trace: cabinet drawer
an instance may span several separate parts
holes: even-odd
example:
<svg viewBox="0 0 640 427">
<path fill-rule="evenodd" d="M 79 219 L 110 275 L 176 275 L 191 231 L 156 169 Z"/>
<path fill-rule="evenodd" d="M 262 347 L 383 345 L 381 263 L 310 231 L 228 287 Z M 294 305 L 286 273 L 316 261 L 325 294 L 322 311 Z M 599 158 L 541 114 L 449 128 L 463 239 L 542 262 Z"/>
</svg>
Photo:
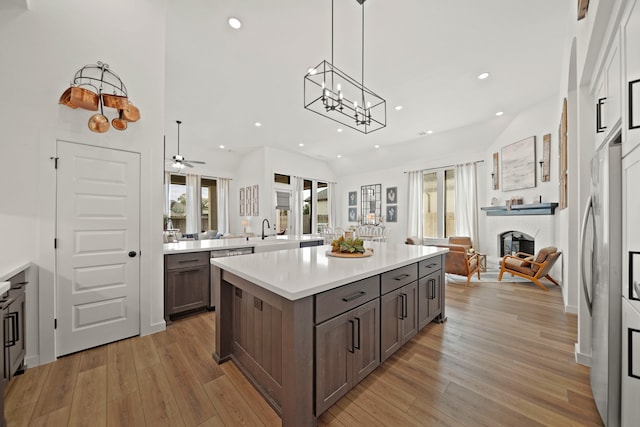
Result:
<svg viewBox="0 0 640 427">
<path fill-rule="evenodd" d="M 380 296 L 379 289 L 379 276 L 373 276 L 332 290 L 321 293 L 315 296 L 315 323 L 318 324 L 326 320 L 349 310 Z"/>
<path fill-rule="evenodd" d="M 442 269 L 441 264 L 442 256 L 438 256 L 436 257 L 430 258 L 419 262 L 418 267 L 419 273 L 419 277 L 421 278 L 433 272 Z"/>
<path fill-rule="evenodd" d="M 209 258 L 209 252 L 196 252 L 192 253 L 189 253 L 166 255 L 166 269 L 173 269 L 191 267 L 195 266 L 208 265 L 210 261 Z"/>
<path fill-rule="evenodd" d="M 381 294 L 385 294 L 413 281 L 417 280 L 418 270 L 416 264 L 412 264 L 382 274 L 381 290 Z"/>
</svg>

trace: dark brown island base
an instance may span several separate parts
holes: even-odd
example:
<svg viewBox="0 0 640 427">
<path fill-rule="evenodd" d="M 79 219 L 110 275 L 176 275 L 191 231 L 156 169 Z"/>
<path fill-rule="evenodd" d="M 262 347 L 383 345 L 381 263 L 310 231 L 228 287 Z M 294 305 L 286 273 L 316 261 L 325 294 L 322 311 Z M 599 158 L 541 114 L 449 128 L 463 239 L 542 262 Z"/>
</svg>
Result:
<svg viewBox="0 0 640 427">
<path fill-rule="evenodd" d="M 319 416 L 431 321 L 445 321 L 444 255 L 448 249 L 422 246 L 370 243 L 374 256 L 356 259 L 338 258 L 327 256 L 330 246 L 323 246 L 286 250 L 228 258 L 213 259 L 213 290 L 218 304 L 216 310 L 216 349 L 213 355 L 219 364 L 232 359 L 280 416 L 284 427 L 314 426 Z"/>
</svg>

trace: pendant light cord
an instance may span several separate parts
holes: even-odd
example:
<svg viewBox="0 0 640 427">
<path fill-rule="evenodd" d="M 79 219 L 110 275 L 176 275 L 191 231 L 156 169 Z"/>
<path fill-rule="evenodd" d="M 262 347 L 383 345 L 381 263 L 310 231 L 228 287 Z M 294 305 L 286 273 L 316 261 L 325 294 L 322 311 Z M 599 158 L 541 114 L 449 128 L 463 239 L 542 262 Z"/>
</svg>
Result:
<svg viewBox="0 0 640 427">
<path fill-rule="evenodd" d="M 366 108 L 364 96 L 364 52 L 365 40 L 364 29 L 365 25 L 364 4 L 364 0 L 361 5 L 362 9 L 362 61 L 361 68 L 362 66 L 361 84 L 362 100 L 363 108 L 366 112 Z"/>
</svg>

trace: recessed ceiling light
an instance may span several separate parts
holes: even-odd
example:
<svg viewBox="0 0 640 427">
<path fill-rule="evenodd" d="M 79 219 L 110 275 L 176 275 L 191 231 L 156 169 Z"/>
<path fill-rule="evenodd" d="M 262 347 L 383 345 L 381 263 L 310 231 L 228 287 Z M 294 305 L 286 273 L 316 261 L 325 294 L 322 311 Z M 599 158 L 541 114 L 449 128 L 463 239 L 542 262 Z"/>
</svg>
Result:
<svg viewBox="0 0 640 427">
<path fill-rule="evenodd" d="M 403 109 L 403 106 L 399 105 L 397 106 L 396 106 L 393 108 L 397 111 L 399 111 Z"/>
<path fill-rule="evenodd" d="M 380 149 L 380 145 L 376 145 L 378 144 L 374 145 L 374 148 L 378 149 L 379 147 Z"/>
<path fill-rule="evenodd" d="M 255 126 L 257 127 L 261 127 L 263 125 L 259 122 L 255 122 Z"/>
<path fill-rule="evenodd" d="M 313 68 L 309 68 L 308 70 L 308 74 L 311 75 L 315 75 L 317 73 L 317 69 Z"/>
<path fill-rule="evenodd" d="M 303 143 L 299 143 L 299 147 L 303 147 L 305 145 Z"/>
<path fill-rule="evenodd" d="M 342 158 L 342 155 L 338 154 L 337 157 L 338 158 Z"/>
<path fill-rule="evenodd" d="M 239 19 L 232 17 L 233 18 L 229 18 L 228 22 L 230 26 L 234 29 L 239 29 L 242 25 L 242 24 Z"/>
<path fill-rule="evenodd" d="M 489 77 L 489 73 L 488 72 L 484 72 L 480 74 L 477 77 L 478 79 L 483 80 Z"/>
<path fill-rule="evenodd" d="M 502 116 L 504 113 L 501 111 L 497 112 L 496 111 L 496 116 Z"/>
<path fill-rule="evenodd" d="M 427 134 L 433 134 L 433 130 L 429 130 L 428 129 Z"/>
<path fill-rule="evenodd" d="M 220 145 L 219 147 L 220 149 L 224 149 L 226 147 L 224 145 Z"/>
<path fill-rule="evenodd" d="M 339 133 L 343 131 L 343 129 L 339 128 L 338 127 L 337 132 L 339 132 Z"/>
</svg>

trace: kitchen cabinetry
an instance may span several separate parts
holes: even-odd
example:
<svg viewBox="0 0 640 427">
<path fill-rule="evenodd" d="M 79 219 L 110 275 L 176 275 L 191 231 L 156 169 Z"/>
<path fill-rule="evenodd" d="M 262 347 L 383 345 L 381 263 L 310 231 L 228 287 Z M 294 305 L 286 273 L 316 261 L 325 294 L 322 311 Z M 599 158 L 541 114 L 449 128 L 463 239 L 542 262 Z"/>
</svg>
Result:
<svg viewBox="0 0 640 427">
<path fill-rule="evenodd" d="M 25 271 L 23 271 L 9 279 L 11 287 L 2 297 L 0 301 L 2 305 L 4 313 L 4 352 L 3 369 L 4 373 L 3 380 L 6 386 L 13 376 L 24 372 L 24 359 L 26 351 L 25 322 L 25 292 L 24 288 L 27 284 Z"/>
<path fill-rule="evenodd" d="M 637 426 L 640 419 L 640 405 L 638 405 L 638 396 L 640 396 L 640 312 L 634 309 L 626 299 L 623 299 L 622 306 L 622 367 L 621 402 L 621 421 L 623 427 Z"/>
<path fill-rule="evenodd" d="M 381 363 L 387 359 L 405 343 L 417 334 L 417 302 L 418 296 L 417 286 L 418 268 L 416 263 L 382 274 L 381 280 Z"/>
<path fill-rule="evenodd" d="M 380 363 L 380 315 L 379 278 L 376 276 L 319 294 L 315 300 L 316 312 L 315 325 L 316 371 L 316 415 L 321 414 L 377 367 Z"/>
<path fill-rule="evenodd" d="M 210 266 L 209 252 L 194 252 L 169 255 L 165 255 L 165 321 L 170 322 L 172 316 L 181 314 L 208 307 L 210 300 L 209 296 L 210 284 L 209 264 Z"/>
<path fill-rule="evenodd" d="M 429 323 L 439 316 L 441 321 L 444 320 L 444 280 L 442 267 L 443 257 L 437 257 L 419 262 L 418 271 L 419 276 L 418 285 L 418 329 L 421 330 Z"/>
<path fill-rule="evenodd" d="M 623 106 L 624 116 L 623 127 L 624 137 L 622 143 L 622 155 L 625 156 L 640 144 L 640 0 L 629 0 L 621 22 L 621 43 L 623 74 L 622 78 L 623 90 Z"/>
<path fill-rule="evenodd" d="M 322 413 L 332 405 L 378 366 L 380 362 L 379 357 L 379 298 L 365 304 L 316 326 L 316 414 Z"/>
</svg>

